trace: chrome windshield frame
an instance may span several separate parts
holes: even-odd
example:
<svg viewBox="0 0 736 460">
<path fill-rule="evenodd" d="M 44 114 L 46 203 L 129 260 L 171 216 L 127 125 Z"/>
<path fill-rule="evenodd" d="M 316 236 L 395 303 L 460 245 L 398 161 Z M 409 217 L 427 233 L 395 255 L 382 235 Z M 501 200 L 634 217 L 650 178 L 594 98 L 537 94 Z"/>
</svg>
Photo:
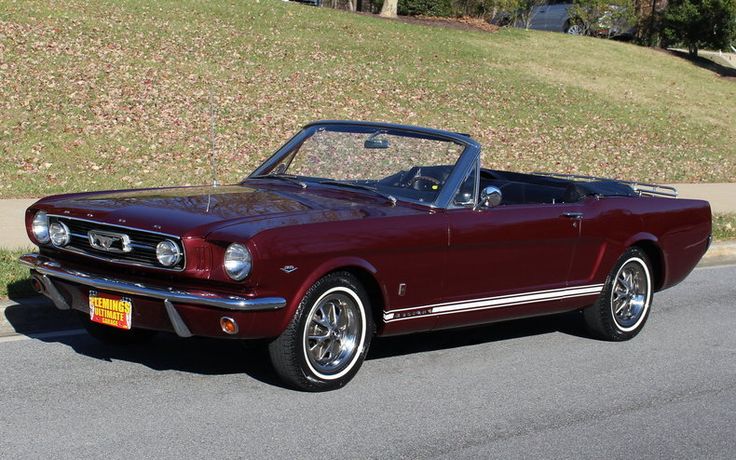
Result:
<svg viewBox="0 0 736 460">
<path fill-rule="evenodd" d="M 321 129 L 328 129 L 332 131 L 338 131 L 361 133 L 368 133 L 381 130 L 393 135 L 424 138 L 456 143 L 464 147 L 444 185 L 433 202 L 422 202 L 397 196 L 397 200 L 426 206 L 432 208 L 446 209 L 450 207 L 454 197 L 469 169 L 475 166 L 480 156 L 481 148 L 480 144 L 466 134 L 415 126 L 385 123 L 354 121 L 326 120 L 308 124 L 298 133 L 288 141 L 241 182 L 241 184 L 251 177 L 262 175 L 271 170 L 305 140 Z"/>
</svg>

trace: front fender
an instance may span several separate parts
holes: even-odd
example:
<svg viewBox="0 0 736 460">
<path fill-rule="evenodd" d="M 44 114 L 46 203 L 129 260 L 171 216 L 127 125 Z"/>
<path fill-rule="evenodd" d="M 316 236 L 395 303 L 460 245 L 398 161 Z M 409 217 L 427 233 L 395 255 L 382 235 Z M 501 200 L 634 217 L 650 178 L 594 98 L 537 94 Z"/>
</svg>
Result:
<svg viewBox="0 0 736 460">
<path fill-rule="evenodd" d="M 383 285 L 378 275 L 378 270 L 369 262 L 359 257 L 351 257 L 344 256 L 332 258 L 322 263 L 310 270 L 307 276 L 300 281 L 298 287 L 288 299 L 283 316 L 283 322 L 279 326 L 279 330 L 283 332 L 291 321 L 295 314 L 298 307 L 306 293 L 313 284 L 329 273 L 342 269 L 358 268 L 371 274 L 382 287 Z"/>
</svg>

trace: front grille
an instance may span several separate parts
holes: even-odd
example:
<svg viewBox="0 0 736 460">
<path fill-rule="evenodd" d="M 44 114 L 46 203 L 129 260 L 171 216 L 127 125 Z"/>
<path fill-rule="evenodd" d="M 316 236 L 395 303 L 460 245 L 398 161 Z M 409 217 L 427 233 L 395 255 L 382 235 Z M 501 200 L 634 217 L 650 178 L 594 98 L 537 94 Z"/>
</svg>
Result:
<svg viewBox="0 0 736 460">
<path fill-rule="evenodd" d="M 170 270 L 183 270 L 185 263 L 185 256 L 173 267 L 165 267 L 158 262 L 156 255 L 156 247 L 161 241 L 170 240 L 176 243 L 183 255 L 184 251 L 181 241 L 178 237 L 152 232 L 68 217 L 49 215 L 49 224 L 57 221 L 62 222 L 70 229 L 71 239 L 68 245 L 58 249 L 65 250 L 112 262 L 138 266 L 151 267 Z M 129 238 L 130 252 L 113 252 L 93 247 L 90 243 L 89 232 L 93 230 L 125 235 Z"/>
</svg>

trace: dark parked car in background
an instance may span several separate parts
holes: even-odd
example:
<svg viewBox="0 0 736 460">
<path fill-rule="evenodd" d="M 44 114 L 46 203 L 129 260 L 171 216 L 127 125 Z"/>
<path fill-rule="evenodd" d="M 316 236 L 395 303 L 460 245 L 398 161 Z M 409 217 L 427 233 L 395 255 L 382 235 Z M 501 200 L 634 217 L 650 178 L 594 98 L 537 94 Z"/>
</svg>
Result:
<svg viewBox="0 0 736 460">
<path fill-rule="evenodd" d="M 89 333 L 102 341 L 120 344 L 147 340 L 156 330 L 174 333 L 181 337 L 200 336 L 236 339 L 266 339 L 273 366 L 288 385 L 310 391 L 334 389 L 346 384 L 359 370 L 375 334 L 385 336 L 466 326 L 579 310 L 593 336 L 612 341 L 630 340 L 641 331 L 650 313 L 654 293 L 681 282 L 701 259 L 711 241 L 711 211 L 707 201 L 675 199 L 674 188 L 590 177 L 550 174 L 528 174 L 490 169 L 481 163 L 481 146 L 466 134 L 409 126 L 370 122 L 324 121 L 308 125 L 240 183 L 229 185 L 93 192 L 51 196 L 38 201 L 25 212 L 28 235 L 40 252 L 22 256 L 20 261 L 31 269 L 34 286 L 60 309 L 77 311 Z"/>
<path fill-rule="evenodd" d="M 513 25 L 517 27 L 528 27 L 529 29 L 561 32 L 573 35 L 591 35 L 622 39 L 629 39 L 633 37 L 635 30 L 634 26 L 628 20 L 621 18 L 617 13 L 619 7 L 611 6 L 597 18 L 588 24 L 575 13 L 573 0 L 553 0 L 542 4 L 535 6 L 528 12 L 519 12 L 515 13 L 505 12 L 499 13 L 491 22 L 501 26 Z M 528 18 L 528 22 L 524 22 L 524 18 Z"/>
</svg>

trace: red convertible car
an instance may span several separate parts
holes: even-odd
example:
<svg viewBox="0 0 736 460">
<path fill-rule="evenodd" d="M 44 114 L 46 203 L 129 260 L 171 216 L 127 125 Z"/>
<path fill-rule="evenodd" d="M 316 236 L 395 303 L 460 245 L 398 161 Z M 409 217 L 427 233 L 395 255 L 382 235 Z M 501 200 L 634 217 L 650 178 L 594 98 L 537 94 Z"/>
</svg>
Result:
<svg viewBox="0 0 736 460">
<path fill-rule="evenodd" d="M 34 286 L 60 309 L 78 310 L 90 334 L 104 342 L 127 343 L 144 340 L 159 330 L 179 335 L 245 339 L 268 339 L 270 356 L 277 373 L 294 388 L 315 391 L 341 387 L 358 372 L 374 335 L 404 334 L 580 310 L 593 336 L 616 341 L 631 339 L 641 330 L 649 314 L 654 293 L 682 281 L 701 259 L 711 241 L 711 214 L 708 202 L 678 199 L 673 188 L 581 176 L 518 173 L 483 168 L 480 145 L 466 134 L 384 123 L 325 121 L 308 125 L 240 183 L 226 186 L 179 187 L 69 194 L 43 198 L 26 212 L 27 232 L 40 251 L 20 258 L 31 269 Z"/>
</svg>

